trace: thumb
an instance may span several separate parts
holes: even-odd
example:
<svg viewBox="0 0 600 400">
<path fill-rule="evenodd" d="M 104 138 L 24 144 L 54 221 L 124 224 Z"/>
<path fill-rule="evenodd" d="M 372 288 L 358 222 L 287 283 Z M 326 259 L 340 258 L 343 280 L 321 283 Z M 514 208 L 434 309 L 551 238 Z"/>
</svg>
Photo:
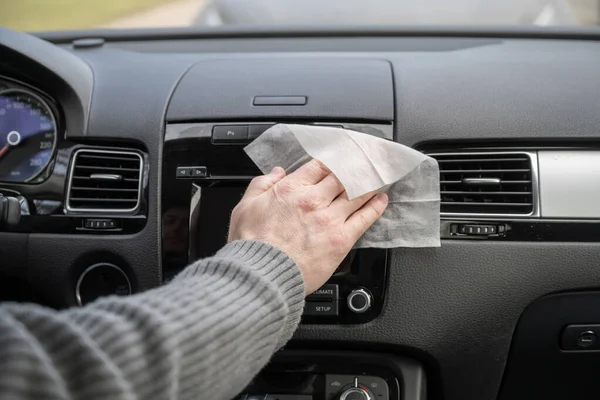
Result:
<svg viewBox="0 0 600 400">
<path fill-rule="evenodd" d="M 255 197 L 267 191 L 272 187 L 278 182 L 286 176 L 285 170 L 280 167 L 274 167 L 269 174 L 256 177 L 251 181 L 243 197 L 244 199 L 249 198 Z"/>
</svg>

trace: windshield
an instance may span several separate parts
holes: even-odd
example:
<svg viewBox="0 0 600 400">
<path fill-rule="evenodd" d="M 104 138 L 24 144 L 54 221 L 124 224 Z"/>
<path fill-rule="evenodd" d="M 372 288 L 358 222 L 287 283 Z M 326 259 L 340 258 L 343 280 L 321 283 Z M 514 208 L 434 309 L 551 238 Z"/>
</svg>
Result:
<svg viewBox="0 0 600 400">
<path fill-rule="evenodd" d="M 287 26 L 394 25 L 446 25 L 489 26 L 493 25 L 556 26 L 598 25 L 600 20 L 600 0 L 0 0 L 0 25 L 14 29 L 29 31 L 101 28 L 138 28 L 196 26 L 211 27 L 229 25 Z"/>
</svg>

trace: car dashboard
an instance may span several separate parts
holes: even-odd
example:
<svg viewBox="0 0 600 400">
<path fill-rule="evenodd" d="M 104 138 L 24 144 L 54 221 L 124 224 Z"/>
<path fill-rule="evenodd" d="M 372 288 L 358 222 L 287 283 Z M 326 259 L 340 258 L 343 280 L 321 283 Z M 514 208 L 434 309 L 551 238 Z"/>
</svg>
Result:
<svg viewBox="0 0 600 400">
<path fill-rule="evenodd" d="M 442 247 L 353 250 L 326 285 L 308 298 L 302 322 L 292 341 L 239 397 L 243 399 L 316 400 L 459 399 L 592 398 L 600 386 L 594 375 L 600 365 L 600 291 L 600 185 L 600 33 L 578 29 L 326 29 L 226 29 L 50 32 L 31 35 L 0 28 L 0 300 L 34 302 L 58 309 L 83 305 L 103 295 L 128 295 L 163 285 L 192 261 L 211 255 L 225 243 L 229 214 L 249 182 L 259 172 L 242 149 L 276 123 L 298 123 L 347 128 L 413 147 L 437 159 L 440 169 Z"/>
</svg>

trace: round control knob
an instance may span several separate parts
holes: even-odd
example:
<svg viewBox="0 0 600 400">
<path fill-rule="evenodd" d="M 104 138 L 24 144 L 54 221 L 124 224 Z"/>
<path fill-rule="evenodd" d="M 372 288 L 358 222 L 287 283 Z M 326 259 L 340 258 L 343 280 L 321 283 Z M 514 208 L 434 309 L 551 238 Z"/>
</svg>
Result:
<svg viewBox="0 0 600 400">
<path fill-rule="evenodd" d="M 347 299 L 347 303 L 350 310 L 356 313 L 363 313 L 367 311 L 371 307 L 372 303 L 372 298 L 370 294 L 367 290 L 360 288 L 362 289 L 356 289 L 351 292 Z"/>
<path fill-rule="evenodd" d="M 340 396 L 340 400 L 372 400 L 372 398 L 370 394 L 365 390 L 359 387 L 352 387 L 342 392 Z"/>
</svg>

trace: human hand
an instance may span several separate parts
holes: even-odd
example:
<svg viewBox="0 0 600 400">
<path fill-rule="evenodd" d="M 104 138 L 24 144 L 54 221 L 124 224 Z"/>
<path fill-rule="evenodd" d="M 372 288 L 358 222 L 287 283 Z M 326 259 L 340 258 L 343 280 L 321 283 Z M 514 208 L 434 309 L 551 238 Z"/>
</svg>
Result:
<svg viewBox="0 0 600 400">
<path fill-rule="evenodd" d="M 388 197 L 384 194 L 369 193 L 350 201 L 340 181 L 320 161 L 312 160 L 287 176 L 283 168 L 275 167 L 270 174 L 254 178 L 240 202 L 234 209 L 232 213 L 228 240 L 256 240 L 265 242 L 275 246 L 290 256 L 299 267 L 305 280 L 306 294 L 310 294 L 324 284 L 332 275 L 356 242 L 371 225 L 381 216 L 387 206 Z"/>
</svg>

